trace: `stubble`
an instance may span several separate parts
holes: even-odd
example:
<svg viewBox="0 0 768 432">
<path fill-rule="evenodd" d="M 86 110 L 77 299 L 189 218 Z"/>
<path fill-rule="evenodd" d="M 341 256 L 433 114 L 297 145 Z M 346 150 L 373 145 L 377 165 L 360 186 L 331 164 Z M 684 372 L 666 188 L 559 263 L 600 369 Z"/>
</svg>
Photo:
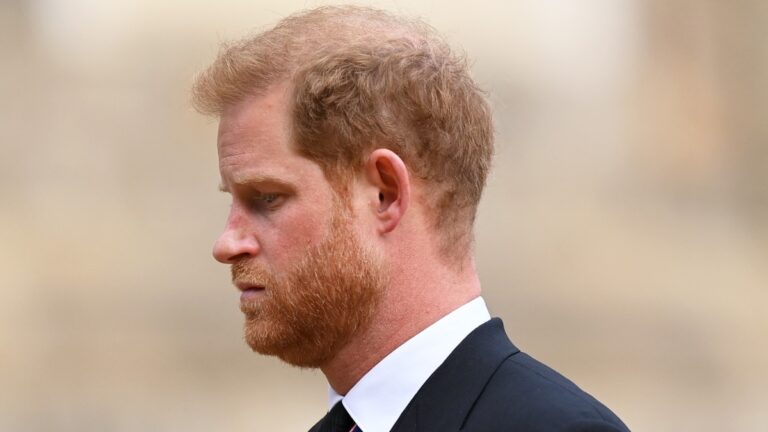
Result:
<svg viewBox="0 0 768 432">
<path fill-rule="evenodd" d="M 246 261 L 235 263 L 232 267 L 232 282 L 242 282 L 265 287 L 264 295 L 258 299 L 241 303 L 241 309 L 245 316 L 245 339 L 252 349 L 260 354 L 276 356 L 288 363 L 299 367 L 318 368 L 328 363 L 351 338 L 369 326 L 382 296 L 385 284 L 385 273 L 380 259 L 376 259 L 371 252 L 365 249 L 349 225 L 349 219 L 340 209 L 332 219 L 328 235 L 322 242 L 309 248 L 304 256 L 284 275 L 275 275 Z"/>
</svg>

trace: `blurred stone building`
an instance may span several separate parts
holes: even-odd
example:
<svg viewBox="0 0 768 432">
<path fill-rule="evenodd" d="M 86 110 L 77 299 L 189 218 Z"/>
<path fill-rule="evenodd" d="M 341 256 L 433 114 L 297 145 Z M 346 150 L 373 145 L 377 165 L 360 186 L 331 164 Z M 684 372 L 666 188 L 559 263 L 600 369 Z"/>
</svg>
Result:
<svg viewBox="0 0 768 432">
<path fill-rule="evenodd" d="M 489 92 L 496 115 L 498 155 L 477 222 L 477 255 L 486 299 L 519 346 L 559 369 L 613 408 L 633 430 L 763 431 L 768 426 L 767 316 L 762 312 L 768 304 L 768 42 L 768 5 L 760 1 L 517 0 L 508 2 L 447 3 L 378 1 L 369 4 L 427 19 L 473 59 L 477 81 Z M 213 58 L 219 41 L 244 35 L 301 8 L 323 2 L 232 0 L 207 4 L 180 1 L 3 0 L 0 9 L 0 431 L 304 430 L 325 411 L 325 382 L 319 373 L 294 369 L 250 353 L 242 341 L 236 291 L 228 283 L 228 270 L 210 259 L 210 247 L 224 221 L 228 200 L 216 192 L 215 120 L 198 117 L 186 104 L 193 75 Z M 290 424 L 278 423 L 282 411 L 290 413 Z"/>
</svg>

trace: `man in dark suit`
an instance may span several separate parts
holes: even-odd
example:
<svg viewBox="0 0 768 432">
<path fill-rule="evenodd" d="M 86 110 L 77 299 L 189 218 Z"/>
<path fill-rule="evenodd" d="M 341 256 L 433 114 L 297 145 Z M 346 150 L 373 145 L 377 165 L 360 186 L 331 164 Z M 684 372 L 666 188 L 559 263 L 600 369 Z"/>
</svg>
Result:
<svg viewBox="0 0 768 432">
<path fill-rule="evenodd" d="M 226 228 L 214 246 L 214 258 L 231 266 L 233 282 L 240 291 L 247 343 L 256 351 L 301 367 L 320 368 L 330 383 L 330 411 L 312 431 L 575 431 L 621 431 L 627 428 L 605 407 L 557 373 L 517 350 L 508 340 L 499 319 L 491 319 L 482 297 L 472 251 L 474 217 L 493 154 L 493 128 L 489 106 L 471 78 L 465 62 L 426 24 L 366 8 L 328 7 L 293 15 L 264 33 L 229 44 L 195 83 L 192 100 L 200 111 L 220 117 L 218 143 L 221 189 L 233 197 Z"/>
</svg>

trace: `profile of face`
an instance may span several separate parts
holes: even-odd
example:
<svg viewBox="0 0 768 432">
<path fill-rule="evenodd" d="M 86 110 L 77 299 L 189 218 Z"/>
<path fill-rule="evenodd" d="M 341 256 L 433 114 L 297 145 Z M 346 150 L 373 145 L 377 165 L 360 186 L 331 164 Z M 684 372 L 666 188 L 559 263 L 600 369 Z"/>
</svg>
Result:
<svg viewBox="0 0 768 432">
<path fill-rule="evenodd" d="M 357 330 L 367 326 L 374 314 L 382 289 L 382 274 L 379 265 L 363 247 L 350 228 L 342 212 L 338 212 L 331 223 L 329 234 L 318 244 L 310 247 L 290 270 L 281 275 L 275 275 L 243 260 L 231 266 L 234 284 L 242 286 L 264 286 L 266 291 L 263 298 L 242 300 L 241 306 L 246 318 L 245 328 L 246 340 L 253 349 L 261 354 L 274 355 L 291 364 L 304 367 L 322 367 L 344 346 Z"/>
<path fill-rule="evenodd" d="M 286 87 L 276 86 L 265 94 L 247 99 L 225 110 L 220 120 L 218 147 L 222 190 L 231 194 L 232 204 L 225 229 L 215 244 L 213 254 L 218 261 L 231 265 L 233 283 L 242 291 L 240 308 L 245 315 L 245 334 L 247 343 L 257 352 L 278 357 L 291 364 L 302 367 L 323 367 L 358 332 L 369 326 L 382 296 L 386 273 L 381 261 L 359 237 L 354 213 L 335 192 L 317 164 L 299 155 L 290 144 L 289 113 Z"/>
</svg>

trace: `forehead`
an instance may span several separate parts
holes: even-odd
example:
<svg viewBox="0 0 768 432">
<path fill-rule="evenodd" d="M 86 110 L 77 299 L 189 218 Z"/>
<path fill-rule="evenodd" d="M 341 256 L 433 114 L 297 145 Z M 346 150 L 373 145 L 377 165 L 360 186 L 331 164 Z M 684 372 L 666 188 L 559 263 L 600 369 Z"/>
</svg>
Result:
<svg viewBox="0 0 768 432">
<path fill-rule="evenodd" d="M 286 87 L 276 86 L 263 94 L 249 97 L 238 103 L 226 108 L 221 115 L 218 134 L 218 144 L 219 166 L 225 187 L 228 182 L 240 183 L 260 176 L 283 177 L 287 180 L 296 179 L 302 170 L 310 169 L 309 165 L 317 165 L 299 154 L 291 144 L 288 93 Z"/>
</svg>

